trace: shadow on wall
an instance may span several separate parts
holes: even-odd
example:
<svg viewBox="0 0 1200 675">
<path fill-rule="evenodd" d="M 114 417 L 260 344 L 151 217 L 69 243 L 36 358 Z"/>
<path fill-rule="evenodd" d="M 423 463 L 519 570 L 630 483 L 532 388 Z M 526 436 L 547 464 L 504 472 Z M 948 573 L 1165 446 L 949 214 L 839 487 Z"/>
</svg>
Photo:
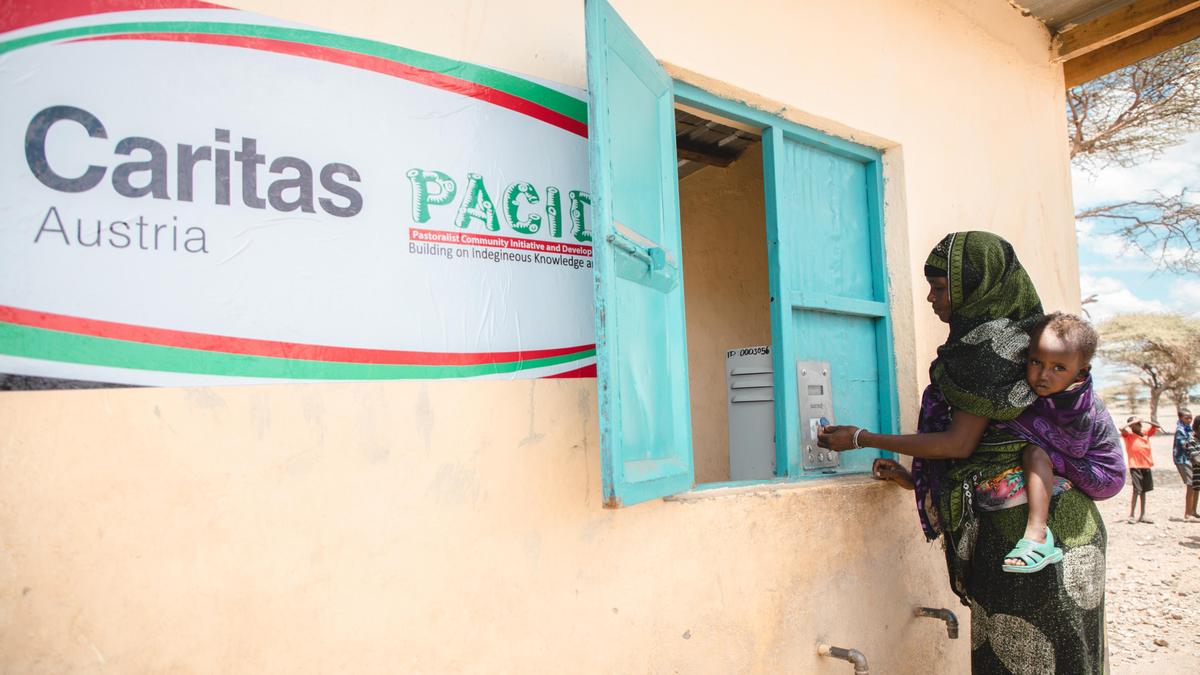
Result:
<svg viewBox="0 0 1200 675">
<path fill-rule="evenodd" d="M 137 386 L 123 384 L 75 380 L 69 379 L 16 375 L 12 374 L 0 374 L 0 391 L 54 390 L 73 389 L 93 389 Z"/>
</svg>

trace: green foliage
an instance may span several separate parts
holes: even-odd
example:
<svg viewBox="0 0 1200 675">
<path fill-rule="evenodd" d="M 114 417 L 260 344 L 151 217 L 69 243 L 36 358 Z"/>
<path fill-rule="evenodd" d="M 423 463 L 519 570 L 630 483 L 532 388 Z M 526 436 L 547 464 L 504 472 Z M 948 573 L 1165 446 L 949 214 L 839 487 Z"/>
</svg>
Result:
<svg viewBox="0 0 1200 675">
<path fill-rule="evenodd" d="M 1129 313 L 1115 316 L 1099 325 L 1101 343 L 1099 354 L 1107 361 L 1132 374 L 1150 390 L 1151 418 L 1156 417 L 1158 402 L 1164 392 L 1185 392 L 1200 381 L 1200 320 L 1182 314 L 1160 313 Z"/>
</svg>

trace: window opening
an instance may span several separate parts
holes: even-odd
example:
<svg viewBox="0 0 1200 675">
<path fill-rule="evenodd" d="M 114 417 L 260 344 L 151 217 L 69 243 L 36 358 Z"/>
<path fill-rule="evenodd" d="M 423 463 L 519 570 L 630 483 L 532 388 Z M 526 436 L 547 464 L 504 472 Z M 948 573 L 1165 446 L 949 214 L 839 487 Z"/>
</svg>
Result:
<svg viewBox="0 0 1200 675">
<path fill-rule="evenodd" d="M 770 350 L 771 334 L 762 140 L 761 129 L 677 102 L 675 112 L 684 289 L 694 461 L 697 483 L 771 479 L 776 476 L 774 435 L 773 380 Z"/>
<path fill-rule="evenodd" d="M 598 399 L 604 505 L 615 508 L 687 490 L 695 485 L 694 458 L 704 463 L 698 476 L 704 487 L 740 482 L 811 478 L 831 471 L 866 472 L 878 451 L 863 449 L 823 458 L 805 455 L 816 409 L 880 430 L 895 431 L 897 418 L 883 238 L 881 153 L 673 80 L 605 0 L 590 0 L 585 6 L 589 94 L 589 153 L 594 243 Z M 736 480 L 730 453 L 729 394 L 738 383 L 714 374 L 731 356 L 762 356 L 770 344 L 770 372 L 751 362 L 741 387 L 773 402 L 775 460 L 749 469 L 755 477 Z M 711 405 L 717 391 L 727 407 Z M 692 433 L 693 418 L 707 425 Z M 764 436 L 766 424 L 748 424 Z"/>
</svg>

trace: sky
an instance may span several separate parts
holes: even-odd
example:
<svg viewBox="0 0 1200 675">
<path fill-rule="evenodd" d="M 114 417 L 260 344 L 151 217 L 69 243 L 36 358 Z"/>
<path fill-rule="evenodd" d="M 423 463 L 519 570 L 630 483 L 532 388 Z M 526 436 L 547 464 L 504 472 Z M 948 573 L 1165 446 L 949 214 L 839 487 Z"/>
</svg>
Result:
<svg viewBox="0 0 1200 675">
<path fill-rule="evenodd" d="M 1086 306 L 1092 321 L 1099 322 L 1119 313 L 1139 311 L 1172 311 L 1200 316 L 1200 275 L 1156 272 L 1152 261 L 1136 250 L 1129 250 L 1120 238 L 1106 232 L 1104 224 L 1077 223 L 1082 297 L 1098 294 L 1098 302 Z M 1170 149 L 1159 158 L 1132 168 L 1109 167 L 1094 174 L 1078 168 L 1072 169 L 1074 204 L 1077 211 L 1095 205 L 1144 197 L 1156 190 L 1166 194 L 1177 194 L 1184 187 L 1197 191 L 1193 198 L 1200 201 L 1200 133 L 1195 133 L 1183 144 Z M 1095 378 L 1101 388 L 1115 384 L 1121 377 L 1112 369 L 1099 363 Z"/>
</svg>

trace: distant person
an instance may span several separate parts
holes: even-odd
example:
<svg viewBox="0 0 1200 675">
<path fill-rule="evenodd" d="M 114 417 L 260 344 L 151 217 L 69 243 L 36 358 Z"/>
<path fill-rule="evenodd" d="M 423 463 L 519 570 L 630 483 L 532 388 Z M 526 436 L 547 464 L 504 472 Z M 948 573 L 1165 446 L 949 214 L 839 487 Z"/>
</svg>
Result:
<svg viewBox="0 0 1200 675">
<path fill-rule="evenodd" d="M 1194 494 L 1200 495 L 1200 418 L 1194 418 L 1193 423 L 1193 435 L 1192 446 L 1190 449 L 1190 456 L 1192 467 L 1192 489 Z M 1196 513 L 1196 503 L 1193 501 L 1193 517 L 1200 518 Z"/>
<path fill-rule="evenodd" d="M 1127 419 L 1127 425 L 1120 430 L 1125 445 L 1133 492 L 1129 522 L 1140 522 L 1150 524 L 1154 522 L 1145 517 L 1145 507 L 1146 493 L 1154 489 L 1152 472 L 1153 462 L 1152 452 L 1149 439 L 1161 429 L 1157 424 L 1144 425 L 1143 421 L 1137 416 L 1132 416 Z M 1134 521 L 1134 512 L 1140 498 L 1140 512 L 1138 518 Z"/>
<path fill-rule="evenodd" d="M 1022 454 L 1028 510 L 1024 535 L 1006 556 L 1001 569 L 1013 573 L 1033 573 L 1062 560 L 1064 556 L 1047 524 L 1051 496 L 1073 486 L 1097 501 L 1112 497 L 1124 487 L 1126 466 L 1115 424 L 1099 397 L 1094 394 L 1091 373 L 1091 360 L 1098 346 L 1099 337 L 1095 329 L 1080 317 L 1059 312 L 1044 315 L 1032 328 L 1026 362 L 1026 382 L 1039 398 L 1017 418 L 1000 425 L 1027 442 Z M 1008 473 L 992 480 L 996 487 L 992 494 L 1008 494 L 1013 483 Z"/>
<path fill-rule="evenodd" d="M 1192 424 L 1193 420 L 1192 413 L 1186 408 L 1180 408 L 1177 413 L 1178 419 L 1174 437 L 1172 459 L 1185 485 L 1185 506 L 1183 520 L 1187 520 L 1194 517 L 1200 518 L 1200 514 L 1196 514 L 1197 502 L 1197 493 L 1193 486 L 1193 469 L 1190 454 L 1194 441 Z"/>
</svg>

